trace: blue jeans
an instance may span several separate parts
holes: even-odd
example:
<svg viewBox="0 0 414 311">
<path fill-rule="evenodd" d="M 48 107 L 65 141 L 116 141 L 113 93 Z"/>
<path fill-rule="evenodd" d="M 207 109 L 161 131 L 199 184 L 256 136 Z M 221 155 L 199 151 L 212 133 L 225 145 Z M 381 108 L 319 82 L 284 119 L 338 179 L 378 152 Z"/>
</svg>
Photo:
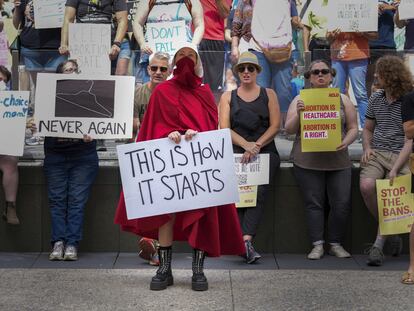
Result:
<svg viewBox="0 0 414 311">
<path fill-rule="evenodd" d="M 67 59 L 67 55 L 60 55 L 57 50 L 43 50 L 29 49 L 21 46 L 21 57 L 25 66 L 26 66 L 26 70 L 33 71 L 46 71 L 55 72 L 58 65 Z"/>
<path fill-rule="evenodd" d="M 282 63 L 272 63 L 267 60 L 263 53 L 257 51 L 251 50 L 257 57 L 260 65 L 262 69 L 261 73 L 257 77 L 257 84 L 265 88 L 272 88 L 276 92 L 281 112 L 287 112 L 287 111 L 292 100 L 291 82 L 292 76 L 292 63 L 290 60 Z"/>
<path fill-rule="evenodd" d="M 48 196 L 52 225 L 51 243 L 58 241 L 62 241 L 68 245 L 73 245 L 77 247 L 82 237 L 83 218 L 85 205 L 88 199 L 90 190 L 98 171 L 98 157 L 96 151 L 85 155 L 72 156 L 58 153 L 47 153 L 44 162 L 44 170 L 47 181 Z"/>
<path fill-rule="evenodd" d="M 339 88 L 341 93 L 346 93 L 346 82 L 349 76 L 351 82 L 358 108 L 360 124 L 362 128 L 364 127 L 365 117 L 366 112 L 368 104 L 368 97 L 366 87 L 366 78 L 368 62 L 368 59 L 364 59 L 360 60 L 346 61 L 342 61 L 332 60 L 332 66 L 336 71 L 336 76 L 333 82 L 333 86 Z"/>
</svg>

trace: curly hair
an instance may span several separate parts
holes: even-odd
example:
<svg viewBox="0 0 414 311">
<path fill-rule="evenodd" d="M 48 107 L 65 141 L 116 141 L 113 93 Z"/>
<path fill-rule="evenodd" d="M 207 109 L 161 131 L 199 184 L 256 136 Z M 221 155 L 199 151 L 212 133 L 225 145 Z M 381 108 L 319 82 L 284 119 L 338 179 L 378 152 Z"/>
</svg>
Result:
<svg viewBox="0 0 414 311">
<path fill-rule="evenodd" d="M 393 98 L 398 99 L 407 93 L 413 90 L 413 81 L 412 76 L 410 71 L 401 58 L 396 56 L 386 55 L 378 59 L 376 63 L 376 74 L 384 81 L 382 87 L 386 89 Z"/>
</svg>

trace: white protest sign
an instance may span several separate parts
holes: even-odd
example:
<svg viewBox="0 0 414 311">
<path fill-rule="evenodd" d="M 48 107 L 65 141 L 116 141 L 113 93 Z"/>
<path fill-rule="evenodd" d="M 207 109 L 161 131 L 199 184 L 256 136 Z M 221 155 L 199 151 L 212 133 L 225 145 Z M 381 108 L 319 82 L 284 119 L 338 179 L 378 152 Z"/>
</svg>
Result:
<svg viewBox="0 0 414 311">
<path fill-rule="evenodd" d="M 241 186 L 260 185 L 269 184 L 269 154 L 260 154 L 256 157 L 250 162 L 246 164 L 241 163 L 242 154 L 234 154 L 234 161 L 235 169 L 238 181 L 238 185 Z"/>
<path fill-rule="evenodd" d="M 354 32 L 377 31 L 378 27 L 378 2 L 375 0 L 343 0 L 329 1 L 329 12 L 332 12 L 328 20 L 328 29 L 331 30 L 338 28 L 343 32 Z"/>
<path fill-rule="evenodd" d="M 29 102 L 29 91 L 1 91 L 0 96 L 0 154 L 2 155 L 23 156 L 26 122 L 26 118 Z"/>
<path fill-rule="evenodd" d="M 34 24 L 36 29 L 57 28 L 61 28 L 63 23 L 65 7 L 66 0 L 37 0 L 33 1 L 34 11 L 34 16 L 35 22 Z"/>
<path fill-rule="evenodd" d="M 176 50 L 177 44 L 187 41 L 186 33 L 186 29 L 184 19 L 179 21 L 170 22 L 150 23 L 146 23 L 146 35 L 149 46 L 155 51 L 160 52 L 164 52 L 174 56 Z"/>
<path fill-rule="evenodd" d="M 78 63 L 80 71 L 84 74 L 99 74 L 110 75 L 111 63 L 110 65 L 109 53 L 111 46 L 111 24 L 97 24 L 69 23 L 69 43 L 70 59 L 76 59 Z"/>
<path fill-rule="evenodd" d="M 401 0 L 400 4 L 398 9 L 399 15 L 400 20 L 414 19 L 414 0 Z"/>
<path fill-rule="evenodd" d="M 408 64 L 408 65 L 410 69 L 412 75 L 414 78 L 414 55 L 409 55 L 407 56 Z"/>
<path fill-rule="evenodd" d="M 37 77 L 36 94 L 35 120 L 38 131 L 36 135 L 41 136 L 76 138 L 82 138 L 84 133 L 94 138 L 100 139 L 131 138 L 132 134 L 133 109 L 135 78 L 131 76 L 106 76 L 67 74 L 59 74 L 39 73 Z"/>
<path fill-rule="evenodd" d="M 117 146 L 118 157 L 128 219 L 132 219 L 222 205 L 237 202 L 239 198 L 236 176 L 234 170 L 234 160 L 230 133 L 229 129 L 198 133 L 192 140 L 186 141 L 183 136 L 179 145 L 167 138 Z"/>
<path fill-rule="evenodd" d="M 0 65 L 2 65 L 10 69 L 9 63 L 9 59 L 8 59 L 10 54 L 8 40 L 7 36 L 5 31 L 4 30 L 0 32 Z"/>
</svg>

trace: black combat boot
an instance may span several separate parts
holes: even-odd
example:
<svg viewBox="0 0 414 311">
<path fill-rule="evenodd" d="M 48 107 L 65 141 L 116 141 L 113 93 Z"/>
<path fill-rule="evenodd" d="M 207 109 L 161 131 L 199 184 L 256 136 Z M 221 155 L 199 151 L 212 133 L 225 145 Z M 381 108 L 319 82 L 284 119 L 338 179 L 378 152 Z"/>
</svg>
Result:
<svg viewBox="0 0 414 311">
<path fill-rule="evenodd" d="M 155 275 L 152 279 L 150 285 L 150 290 L 163 290 L 167 288 L 167 286 L 173 285 L 173 279 L 171 267 L 172 251 L 172 246 L 164 247 L 160 246 L 158 249 L 159 261 L 159 267 Z"/>
<path fill-rule="evenodd" d="M 205 252 L 197 249 L 193 249 L 192 268 L 193 273 L 192 280 L 192 290 L 199 291 L 204 291 L 208 290 L 208 283 L 203 271 L 204 265 Z"/>
</svg>

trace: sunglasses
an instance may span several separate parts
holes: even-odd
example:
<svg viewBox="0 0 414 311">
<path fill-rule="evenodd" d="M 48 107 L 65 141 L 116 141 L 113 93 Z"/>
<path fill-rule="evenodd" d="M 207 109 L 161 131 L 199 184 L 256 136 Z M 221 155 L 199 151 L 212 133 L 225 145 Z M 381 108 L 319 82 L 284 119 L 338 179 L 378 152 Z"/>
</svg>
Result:
<svg viewBox="0 0 414 311">
<path fill-rule="evenodd" d="M 246 67 L 247 69 L 250 73 L 253 73 L 256 69 L 256 67 L 252 65 L 249 65 L 245 66 L 247 65 L 244 66 L 242 65 L 237 68 L 239 69 L 237 69 L 239 73 L 241 73 L 245 72 Z"/>
<path fill-rule="evenodd" d="M 311 71 L 311 74 L 314 75 L 319 75 L 321 73 L 324 75 L 326 75 L 330 73 L 330 70 L 328 69 L 324 69 L 318 70 L 320 69 L 315 69 Z"/>
<path fill-rule="evenodd" d="M 150 70 L 153 72 L 157 72 L 158 70 L 158 69 L 163 73 L 167 72 L 168 68 L 163 66 L 150 66 Z"/>
</svg>

